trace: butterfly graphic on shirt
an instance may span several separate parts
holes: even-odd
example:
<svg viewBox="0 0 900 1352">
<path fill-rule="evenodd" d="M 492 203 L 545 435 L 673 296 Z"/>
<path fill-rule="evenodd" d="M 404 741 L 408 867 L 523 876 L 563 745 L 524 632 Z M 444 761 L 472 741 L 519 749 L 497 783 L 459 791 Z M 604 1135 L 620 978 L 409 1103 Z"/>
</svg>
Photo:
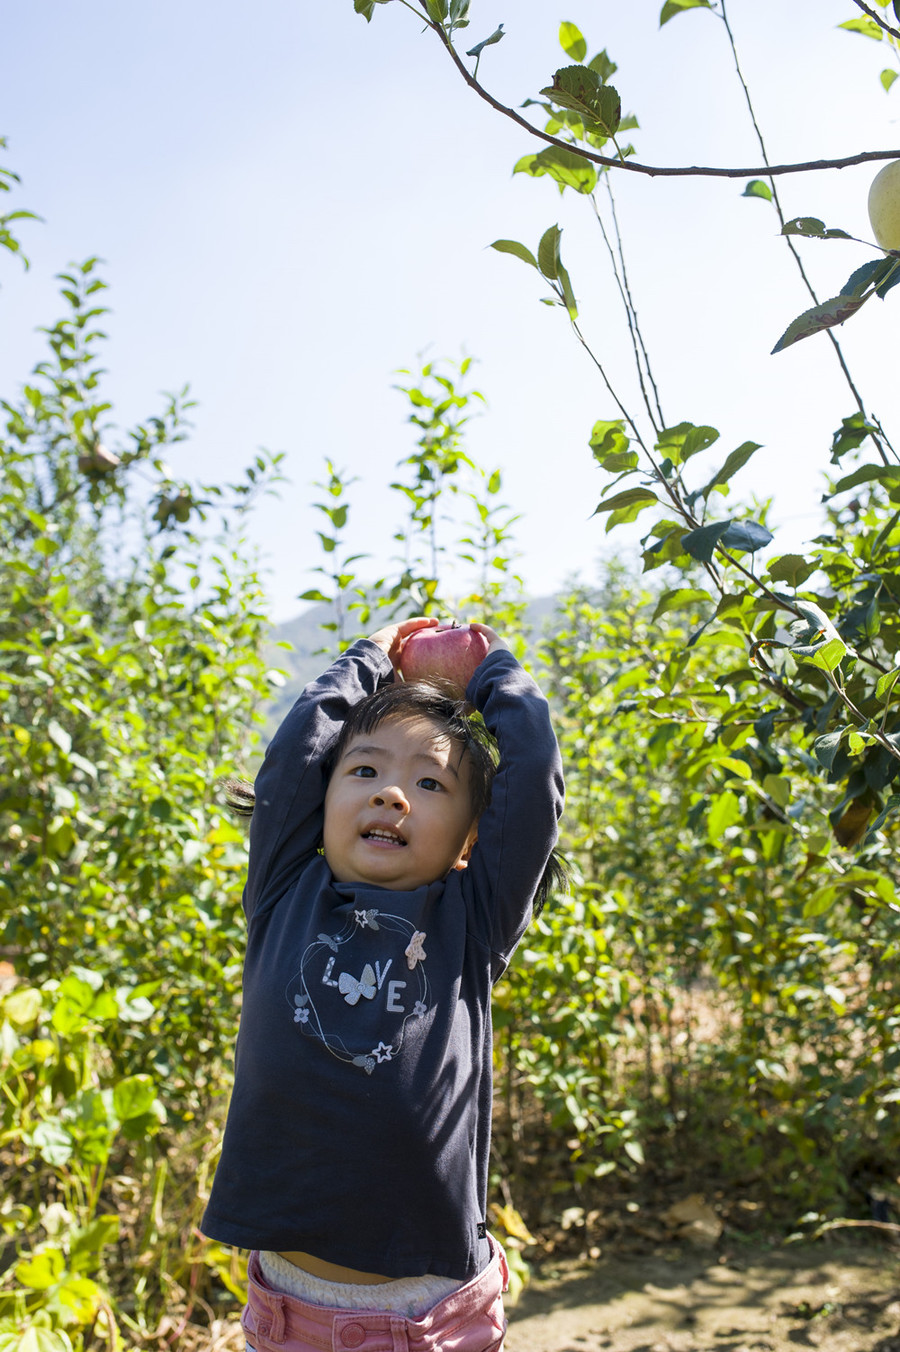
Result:
<svg viewBox="0 0 900 1352">
<path fill-rule="evenodd" d="M 299 967 L 285 989 L 293 1023 L 304 1036 L 322 1042 L 333 1056 L 369 1074 L 384 1071 L 402 1056 L 405 1042 L 412 1031 L 425 1029 L 434 1001 L 425 971 L 429 965 L 425 945 L 428 935 L 407 916 L 351 906 L 346 909 L 341 928 L 312 924 L 313 941 L 307 943 L 300 956 Z"/>
<path fill-rule="evenodd" d="M 364 968 L 361 976 L 358 980 L 346 972 L 341 972 L 339 978 L 339 990 L 348 1004 L 352 1006 L 356 1005 L 361 997 L 371 1001 L 376 994 L 377 988 L 375 973 L 371 965 L 367 963 Z"/>
</svg>

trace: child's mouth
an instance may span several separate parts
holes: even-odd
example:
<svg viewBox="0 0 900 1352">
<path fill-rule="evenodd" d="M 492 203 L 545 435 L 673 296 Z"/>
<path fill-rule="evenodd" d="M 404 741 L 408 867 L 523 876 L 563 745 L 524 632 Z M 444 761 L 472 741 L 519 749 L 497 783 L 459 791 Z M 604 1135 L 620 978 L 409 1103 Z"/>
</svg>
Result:
<svg viewBox="0 0 900 1352">
<path fill-rule="evenodd" d="M 405 847 L 407 843 L 398 833 L 378 828 L 374 828 L 362 834 L 365 840 L 384 844 Z"/>
</svg>

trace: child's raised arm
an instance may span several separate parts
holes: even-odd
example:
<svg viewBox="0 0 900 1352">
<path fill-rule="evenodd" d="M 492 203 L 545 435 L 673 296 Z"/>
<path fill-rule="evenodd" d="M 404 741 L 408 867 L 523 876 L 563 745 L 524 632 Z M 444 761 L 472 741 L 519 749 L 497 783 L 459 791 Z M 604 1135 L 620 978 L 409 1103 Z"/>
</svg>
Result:
<svg viewBox="0 0 900 1352">
<path fill-rule="evenodd" d="M 530 919 L 534 900 L 557 840 L 558 822 L 564 804 L 564 787 L 559 749 L 551 724 L 548 703 L 534 681 L 515 660 L 503 639 L 486 626 L 477 626 L 490 640 L 489 650 L 470 683 L 466 695 L 479 711 L 499 744 L 500 762 L 492 785 L 491 802 L 479 820 L 477 840 L 461 882 L 468 899 L 472 930 L 494 953 L 495 978 L 502 971 Z"/>
</svg>

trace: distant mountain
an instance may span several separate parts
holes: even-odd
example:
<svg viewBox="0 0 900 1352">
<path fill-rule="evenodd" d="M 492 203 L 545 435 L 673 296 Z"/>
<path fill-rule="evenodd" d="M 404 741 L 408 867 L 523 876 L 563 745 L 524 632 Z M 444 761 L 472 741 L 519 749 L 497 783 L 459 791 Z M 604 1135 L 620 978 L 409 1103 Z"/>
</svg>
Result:
<svg viewBox="0 0 900 1352">
<path fill-rule="evenodd" d="M 333 634 L 320 627 L 331 620 L 334 611 L 328 603 L 317 603 L 292 619 L 273 626 L 270 642 L 266 646 L 264 655 L 268 666 L 284 672 L 286 679 L 284 686 L 276 690 L 266 713 L 267 735 L 271 734 L 307 684 L 321 673 L 337 653 L 337 646 Z"/>
</svg>

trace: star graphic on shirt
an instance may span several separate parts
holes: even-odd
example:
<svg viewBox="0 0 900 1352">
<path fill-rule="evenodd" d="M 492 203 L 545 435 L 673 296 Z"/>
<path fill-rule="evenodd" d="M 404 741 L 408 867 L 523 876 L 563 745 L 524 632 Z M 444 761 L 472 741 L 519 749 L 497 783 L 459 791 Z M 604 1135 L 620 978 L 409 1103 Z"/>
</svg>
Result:
<svg viewBox="0 0 900 1352">
<path fill-rule="evenodd" d="M 392 1060 L 393 1046 L 384 1044 L 382 1040 L 377 1047 L 373 1048 L 371 1053 L 377 1060 L 379 1064 L 388 1061 Z"/>
<path fill-rule="evenodd" d="M 354 910 L 354 922 L 361 928 L 369 927 L 377 931 L 380 927 L 377 922 L 376 918 L 379 912 L 375 909 L 362 910 Z"/>
</svg>

